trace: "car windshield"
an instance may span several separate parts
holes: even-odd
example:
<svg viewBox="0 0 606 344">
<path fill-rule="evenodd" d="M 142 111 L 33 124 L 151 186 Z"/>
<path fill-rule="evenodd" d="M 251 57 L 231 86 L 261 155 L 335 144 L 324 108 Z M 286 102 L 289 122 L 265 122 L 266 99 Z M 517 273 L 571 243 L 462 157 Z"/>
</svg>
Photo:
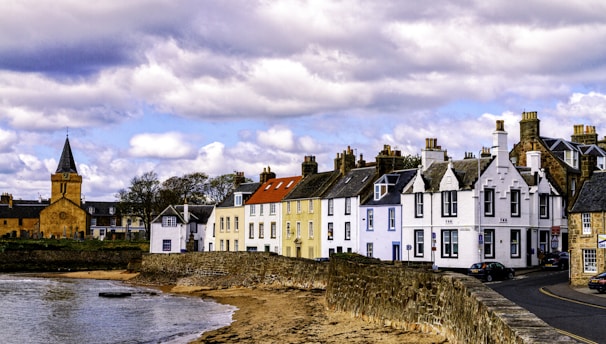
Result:
<svg viewBox="0 0 606 344">
<path fill-rule="evenodd" d="M 597 278 L 606 278 L 606 271 L 604 272 L 603 272 L 595 276 Z"/>
<path fill-rule="evenodd" d="M 483 268 L 483 263 L 476 263 L 472 265 L 471 268 L 472 269 L 479 269 Z"/>
</svg>

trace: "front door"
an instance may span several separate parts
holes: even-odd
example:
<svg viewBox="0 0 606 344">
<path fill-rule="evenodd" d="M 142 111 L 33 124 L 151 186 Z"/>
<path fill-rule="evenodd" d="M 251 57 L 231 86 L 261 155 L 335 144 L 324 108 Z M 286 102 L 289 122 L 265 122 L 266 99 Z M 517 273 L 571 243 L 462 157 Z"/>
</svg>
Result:
<svg viewBox="0 0 606 344">
<path fill-rule="evenodd" d="M 392 260 L 395 261 L 399 261 L 400 259 L 400 245 L 399 243 L 396 243 L 392 244 Z"/>
</svg>

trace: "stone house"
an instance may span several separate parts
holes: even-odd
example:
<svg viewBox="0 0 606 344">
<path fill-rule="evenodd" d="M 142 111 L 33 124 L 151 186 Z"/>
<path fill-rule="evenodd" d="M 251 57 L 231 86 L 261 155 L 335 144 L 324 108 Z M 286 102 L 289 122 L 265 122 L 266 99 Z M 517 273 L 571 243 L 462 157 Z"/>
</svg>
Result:
<svg viewBox="0 0 606 344">
<path fill-rule="evenodd" d="M 39 224 L 40 216 L 40 212 L 49 205 L 48 201 L 44 201 L 40 198 L 38 201 L 28 200 L 13 200 L 13 194 L 3 193 L 0 198 L 0 237 L 5 237 L 38 238 L 40 234 Z"/>
<path fill-rule="evenodd" d="M 562 197 L 551 184 L 547 175 L 538 165 L 533 167 L 517 167 L 510 161 L 507 145 L 507 133 L 504 129 L 504 121 L 498 120 L 493 134 L 493 148 L 483 148 L 479 158 L 474 158 L 472 153 L 467 153 L 465 159 L 442 161 L 446 153 L 437 144 L 437 139 L 428 139 L 422 155 L 422 164 L 412 182 L 402 194 L 403 216 L 402 243 L 414 247 L 414 256 L 411 260 L 426 261 L 430 260 L 439 267 L 452 268 L 467 268 L 477 261 L 495 260 L 515 268 L 538 265 L 539 227 L 549 225 L 562 216 L 557 210 Z M 540 202 L 555 205 L 550 208 L 554 213 L 546 213 L 542 222 L 538 220 Z M 540 210 L 547 212 L 547 207 Z"/>
<path fill-rule="evenodd" d="M 164 209 L 151 223 L 150 238 L 150 253 L 172 253 L 204 251 L 205 244 L 204 240 L 209 217 L 214 210 L 214 205 L 189 205 L 186 203 L 183 205 L 171 205 Z"/>
<path fill-rule="evenodd" d="M 405 251 L 406 247 L 402 243 L 402 212 L 401 193 L 416 174 L 417 169 L 409 169 L 386 173 L 373 183 L 373 195 L 360 205 L 359 218 L 359 253 L 366 256 L 386 260 L 408 260 L 409 251 Z"/>
<path fill-rule="evenodd" d="M 570 247 L 570 277 L 572 286 L 586 286 L 588 281 L 589 277 L 606 270 L 606 227 L 605 223 L 606 203 L 606 172 L 600 171 L 594 173 L 583 185 L 569 215 Z"/>
<path fill-rule="evenodd" d="M 293 190 L 302 178 L 301 176 L 296 176 L 279 178 L 267 167 L 260 175 L 260 179 L 261 185 L 251 197 L 246 201 L 245 208 L 244 224 L 246 224 L 245 231 L 245 243 L 246 251 L 260 251 L 271 252 L 282 254 L 282 225 L 283 221 L 282 206 L 282 199 L 292 190 Z"/>
</svg>

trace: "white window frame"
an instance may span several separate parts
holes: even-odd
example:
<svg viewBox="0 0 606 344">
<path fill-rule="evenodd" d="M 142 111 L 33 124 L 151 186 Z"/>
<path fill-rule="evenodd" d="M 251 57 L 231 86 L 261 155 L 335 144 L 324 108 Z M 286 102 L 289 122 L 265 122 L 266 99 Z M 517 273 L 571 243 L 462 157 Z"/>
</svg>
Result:
<svg viewBox="0 0 606 344">
<path fill-rule="evenodd" d="M 597 260 L 596 249 L 584 249 L 582 250 L 583 258 L 583 272 L 586 273 L 597 273 Z"/>
<path fill-rule="evenodd" d="M 485 188 L 484 191 L 484 216 L 493 217 L 495 214 L 495 189 L 493 188 Z"/>
<path fill-rule="evenodd" d="M 391 231 L 395 231 L 396 229 L 396 216 L 395 214 L 396 212 L 394 207 L 390 207 L 389 209 L 388 207 L 388 230 Z"/>
<path fill-rule="evenodd" d="M 327 240 L 333 240 L 334 238 L 334 224 L 331 222 L 329 222 L 327 226 L 328 226 L 327 231 Z"/>
<path fill-rule="evenodd" d="M 416 229 L 418 230 L 414 230 L 414 256 L 417 257 L 423 257 L 424 255 L 424 230 L 420 229 Z"/>
<path fill-rule="evenodd" d="M 550 200 L 549 194 L 545 193 L 541 193 L 540 195 L 539 193 L 539 215 L 541 219 L 547 219 L 550 217 L 549 214 L 549 198 Z"/>
<path fill-rule="evenodd" d="M 165 252 L 170 252 L 172 248 L 172 241 L 169 239 L 163 239 L 162 244 L 162 251 Z"/>
<path fill-rule="evenodd" d="M 332 199 L 328 199 L 328 216 L 332 216 L 334 213 L 334 199 L 330 198 Z"/>
<path fill-rule="evenodd" d="M 264 237 L 264 223 L 260 223 L 258 224 L 259 228 L 259 239 L 263 239 Z"/>
<path fill-rule="evenodd" d="M 351 213 L 351 199 L 350 197 L 346 197 L 344 201 L 345 203 L 345 215 L 350 215 Z"/>
<path fill-rule="evenodd" d="M 298 220 L 296 223 L 296 238 L 299 239 L 301 238 L 301 224 Z"/>
<path fill-rule="evenodd" d="M 520 258 L 521 256 L 521 230 L 517 229 L 512 229 L 510 232 L 510 254 L 511 258 Z"/>
<path fill-rule="evenodd" d="M 591 213 L 582 213 L 582 234 L 585 235 L 590 235 L 592 234 L 591 225 Z"/>
<path fill-rule="evenodd" d="M 162 219 L 162 227 L 176 227 L 177 223 L 177 221 L 176 216 L 163 216 Z"/>
<path fill-rule="evenodd" d="M 249 239 L 254 239 L 254 224 L 255 223 L 251 222 L 249 224 Z"/>
<path fill-rule="evenodd" d="M 308 237 L 309 239 L 313 239 L 314 235 L 314 228 L 313 221 L 309 221 L 308 224 Z"/>
<path fill-rule="evenodd" d="M 374 210 L 373 208 L 369 208 L 368 210 L 367 208 L 367 231 L 373 231 L 374 229 Z"/>
<path fill-rule="evenodd" d="M 458 244 L 458 229 L 444 229 L 441 234 L 442 246 L 442 258 L 458 258 L 458 253 L 459 249 Z"/>
<path fill-rule="evenodd" d="M 422 192 L 419 192 L 415 193 L 415 217 L 419 218 L 424 216 L 423 215 L 424 209 L 423 210 L 424 202 L 424 195 Z"/>
<path fill-rule="evenodd" d="M 449 191 L 442 191 L 441 196 L 442 194 L 442 217 L 456 217 L 458 209 L 458 196 L 456 190 Z"/>
<path fill-rule="evenodd" d="M 372 258 L 373 256 L 373 244 L 372 242 L 368 242 L 366 245 L 366 256 Z"/>
<path fill-rule="evenodd" d="M 510 192 L 510 204 L 511 216 L 514 217 L 520 217 L 521 215 L 520 207 L 521 199 L 521 191 L 518 189 L 511 189 Z"/>
<path fill-rule="evenodd" d="M 484 257 L 487 258 L 495 258 L 495 245 L 494 240 L 495 230 L 493 229 L 484 229 L 484 235 L 483 239 L 484 245 Z"/>
<path fill-rule="evenodd" d="M 271 228 L 271 232 L 270 234 L 272 239 L 275 239 L 277 234 L 277 227 L 276 222 L 271 222 L 270 226 Z"/>
<path fill-rule="evenodd" d="M 343 239 L 347 240 L 351 240 L 351 222 L 347 221 L 349 222 L 345 222 L 344 226 L 345 234 L 344 232 L 345 238 Z"/>
<path fill-rule="evenodd" d="M 270 203 L 270 215 L 275 215 L 276 213 L 276 204 L 274 203 Z"/>
</svg>

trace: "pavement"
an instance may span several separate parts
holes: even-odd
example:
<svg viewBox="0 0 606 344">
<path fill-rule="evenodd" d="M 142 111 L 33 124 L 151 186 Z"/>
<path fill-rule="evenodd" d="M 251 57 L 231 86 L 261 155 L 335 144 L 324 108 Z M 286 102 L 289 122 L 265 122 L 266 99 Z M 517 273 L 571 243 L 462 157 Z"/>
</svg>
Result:
<svg viewBox="0 0 606 344">
<path fill-rule="evenodd" d="M 586 286 L 574 287 L 567 282 L 557 284 L 543 287 L 542 290 L 548 293 L 560 298 L 594 305 L 604 307 L 606 307 L 606 293 L 602 294 L 598 293 L 596 290 L 590 289 Z M 539 269 L 524 269 L 520 271 L 516 270 L 516 276 L 522 275 L 541 270 Z"/>
</svg>

